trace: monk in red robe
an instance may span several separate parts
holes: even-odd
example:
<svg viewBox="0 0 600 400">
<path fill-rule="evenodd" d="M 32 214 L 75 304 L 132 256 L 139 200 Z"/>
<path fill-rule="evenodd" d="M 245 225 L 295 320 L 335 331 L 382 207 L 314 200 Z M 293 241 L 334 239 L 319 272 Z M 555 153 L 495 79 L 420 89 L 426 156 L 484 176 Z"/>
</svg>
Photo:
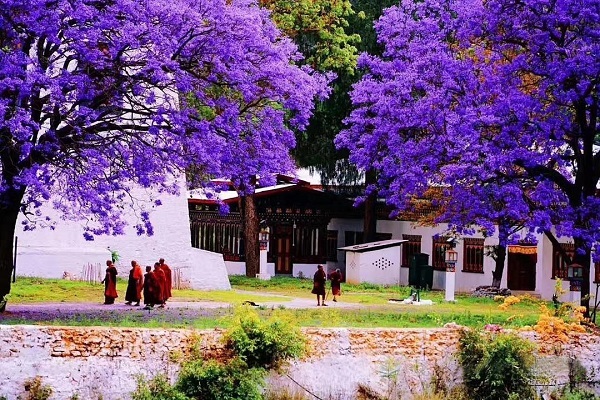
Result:
<svg viewBox="0 0 600 400">
<path fill-rule="evenodd" d="M 134 302 L 137 303 L 134 305 L 139 307 L 142 293 L 144 276 L 141 267 L 135 260 L 134 260 L 131 262 L 132 268 L 129 273 L 128 285 L 125 298 L 126 302 L 125 304 L 130 305 Z"/>
<path fill-rule="evenodd" d="M 165 301 L 165 293 L 166 277 L 164 272 L 160 266 L 158 262 L 154 264 L 154 269 L 153 273 L 157 284 L 158 292 L 155 299 L 156 300 L 156 304 L 160 304 L 160 307 L 163 308 Z"/>
<path fill-rule="evenodd" d="M 144 299 L 145 309 L 151 309 L 157 303 L 155 294 L 160 290 L 160 288 L 157 283 L 151 266 L 146 266 L 146 273 L 144 276 L 144 286 L 143 295 Z"/>
<path fill-rule="evenodd" d="M 104 296 L 105 294 L 105 299 L 104 304 L 114 304 L 115 300 L 118 296 L 116 288 L 116 281 L 118 273 L 116 268 L 111 260 L 107 260 L 106 263 L 107 266 L 105 278 L 101 283 L 104 283 L 105 287 Z"/>
<path fill-rule="evenodd" d="M 160 258 L 159 262 L 160 266 L 160 267 L 163 271 L 165 275 L 164 300 L 165 302 L 170 298 L 172 297 L 172 292 L 171 294 L 172 286 L 172 272 L 170 268 L 165 262 L 164 258 Z"/>
<path fill-rule="evenodd" d="M 325 290 L 326 280 L 327 276 L 323 269 L 323 265 L 318 265 L 318 268 L 314 275 L 313 280 L 313 286 L 312 293 L 317 295 L 317 302 L 318 302 L 317 306 L 327 306 L 325 303 Z M 322 297 L 322 302 L 320 301 Z"/>
<path fill-rule="evenodd" d="M 341 282 L 343 279 L 343 277 L 340 269 L 339 268 L 334 271 L 334 272 L 330 274 L 331 288 L 332 293 L 334 302 L 337 302 L 337 296 L 341 296 Z"/>
</svg>

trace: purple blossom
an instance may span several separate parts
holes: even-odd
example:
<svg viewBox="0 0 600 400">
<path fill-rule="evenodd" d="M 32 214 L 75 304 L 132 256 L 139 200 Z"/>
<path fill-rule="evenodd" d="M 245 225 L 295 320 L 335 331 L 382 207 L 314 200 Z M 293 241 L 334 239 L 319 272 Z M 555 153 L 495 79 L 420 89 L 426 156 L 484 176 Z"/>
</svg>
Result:
<svg viewBox="0 0 600 400">
<path fill-rule="evenodd" d="M 580 263 L 588 267 L 590 253 L 600 262 L 600 200 L 597 189 L 600 178 L 600 159 L 598 115 L 600 111 L 600 2 L 585 0 L 507 2 L 500 0 L 427 0 L 420 2 L 406 0 L 387 10 L 376 25 L 379 40 L 385 49 L 381 57 L 362 55 L 358 63 L 365 73 L 351 93 L 354 109 L 347 121 L 349 127 L 336 138 L 337 147 L 350 149 L 350 159 L 360 167 L 378 171 L 378 190 L 396 210 L 410 209 L 414 196 L 421 196 L 433 186 L 444 191 L 442 218 L 458 229 L 467 229 L 474 224 L 482 225 L 488 233 L 496 225 L 521 223 L 530 235 L 536 231 L 571 238 L 575 241 Z"/>
</svg>

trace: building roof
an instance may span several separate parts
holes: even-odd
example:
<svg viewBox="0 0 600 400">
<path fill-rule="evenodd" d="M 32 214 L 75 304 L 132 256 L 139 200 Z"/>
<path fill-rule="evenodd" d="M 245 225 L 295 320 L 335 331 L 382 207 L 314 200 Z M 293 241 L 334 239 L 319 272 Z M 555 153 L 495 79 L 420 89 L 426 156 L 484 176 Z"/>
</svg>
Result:
<svg viewBox="0 0 600 400">
<path fill-rule="evenodd" d="M 338 248 L 338 250 L 357 252 L 364 252 L 402 245 L 404 243 L 408 242 L 408 240 L 403 240 L 394 239 L 390 240 L 386 240 L 355 245 Z"/>
<path fill-rule="evenodd" d="M 191 204 L 216 204 L 219 200 L 226 204 L 235 203 L 238 201 L 239 195 L 236 191 L 222 191 L 220 192 L 212 192 L 209 199 L 205 193 L 194 192 L 190 192 L 188 202 Z M 264 187 L 256 189 L 254 195 L 255 198 L 260 198 L 282 193 L 300 191 L 318 193 L 323 193 L 323 191 L 306 185 L 300 185 L 293 183 L 287 184 L 279 184 L 275 186 Z"/>
</svg>

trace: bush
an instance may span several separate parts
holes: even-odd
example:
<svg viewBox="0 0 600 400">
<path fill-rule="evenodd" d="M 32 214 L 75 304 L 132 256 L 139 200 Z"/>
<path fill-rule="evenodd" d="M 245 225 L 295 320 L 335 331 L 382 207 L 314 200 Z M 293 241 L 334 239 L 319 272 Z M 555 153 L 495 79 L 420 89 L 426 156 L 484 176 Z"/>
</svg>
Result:
<svg viewBox="0 0 600 400">
<path fill-rule="evenodd" d="M 464 383 L 470 398 L 476 398 L 482 400 L 529 399 L 534 398 L 534 392 L 529 384 L 533 377 L 532 367 L 534 362 L 532 343 L 511 334 L 483 334 L 474 331 L 464 330 L 459 341 L 459 361 L 463 369 Z"/>
<path fill-rule="evenodd" d="M 250 369 L 242 360 L 234 359 L 226 365 L 213 360 L 205 362 L 198 360 L 184 365 L 177 382 L 176 389 L 191 399 L 206 400 L 262 400 L 262 388 L 264 384 L 264 371 L 259 369 Z"/>
<path fill-rule="evenodd" d="M 568 390 L 568 389 L 559 393 L 554 393 L 550 396 L 552 400 L 595 400 L 600 399 L 595 394 L 586 390 L 582 389 Z"/>
<path fill-rule="evenodd" d="M 177 391 L 169 382 L 165 375 L 160 374 L 156 376 L 149 381 L 147 381 L 141 376 L 138 377 L 137 382 L 137 387 L 135 392 L 133 392 L 131 396 L 132 400 L 188 400 L 188 398 L 183 394 Z"/>
<path fill-rule="evenodd" d="M 226 346 L 238 356 L 251 368 L 263 368 L 267 369 L 278 368 L 287 360 L 301 356 L 304 352 L 306 347 L 306 339 L 298 327 L 291 321 L 290 317 L 276 311 L 269 319 L 262 321 L 256 311 L 247 307 L 237 309 L 230 323 L 230 326 L 225 335 Z"/>
<path fill-rule="evenodd" d="M 43 385 L 41 376 L 36 376 L 35 378 L 29 379 L 24 382 L 24 388 L 27 393 L 25 397 L 19 396 L 19 400 L 46 400 L 50 398 L 53 393 L 52 387 L 48 385 Z"/>
</svg>

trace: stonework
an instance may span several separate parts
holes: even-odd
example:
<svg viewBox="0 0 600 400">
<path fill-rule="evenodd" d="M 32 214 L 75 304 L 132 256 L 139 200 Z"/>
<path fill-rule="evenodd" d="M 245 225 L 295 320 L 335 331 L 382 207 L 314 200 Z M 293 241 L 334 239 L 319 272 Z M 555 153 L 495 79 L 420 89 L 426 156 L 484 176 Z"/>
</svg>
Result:
<svg viewBox="0 0 600 400">
<path fill-rule="evenodd" d="M 52 399 L 68 399 L 77 394 L 80 399 L 105 400 L 128 399 L 135 388 L 136 377 L 140 375 L 150 377 L 162 372 L 174 379 L 179 368 L 179 362 L 196 342 L 198 351 L 206 358 L 226 358 L 227 354 L 222 342 L 223 330 L 170 330 L 121 328 L 83 327 L 0 326 L 0 362 L 7 373 L 0 389 L 0 395 L 13 400 L 22 392 L 24 380 L 38 376 L 55 390 Z M 309 339 L 310 353 L 305 359 L 293 362 L 286 375 L 270 376 L 270 383 L 297 389 L 299 384 L 322 397 L 334 396 L 340 399 L 352 399 L 358 384 L 367 385 L 383 393 L 389 390 L 391 381 L 406 398 L 427 388 L 433 376 L 441 377 L 448 382 L 461 382 L 461 373 L 454 356 L 459 336 L 458 326 L 438 329 L 330 329 L 308 328 L 304 330 Z M 568 382 L 568 357 L 575 356 L 589 370 L 600 370 L 600 338 L 594 335 L 573 334 L 568 342 L 548 347 L 534 332 L 524 332 L 523 336 L 537 343 L 539 348 L 538 367 L 551 382 Z"/>
</svg>

